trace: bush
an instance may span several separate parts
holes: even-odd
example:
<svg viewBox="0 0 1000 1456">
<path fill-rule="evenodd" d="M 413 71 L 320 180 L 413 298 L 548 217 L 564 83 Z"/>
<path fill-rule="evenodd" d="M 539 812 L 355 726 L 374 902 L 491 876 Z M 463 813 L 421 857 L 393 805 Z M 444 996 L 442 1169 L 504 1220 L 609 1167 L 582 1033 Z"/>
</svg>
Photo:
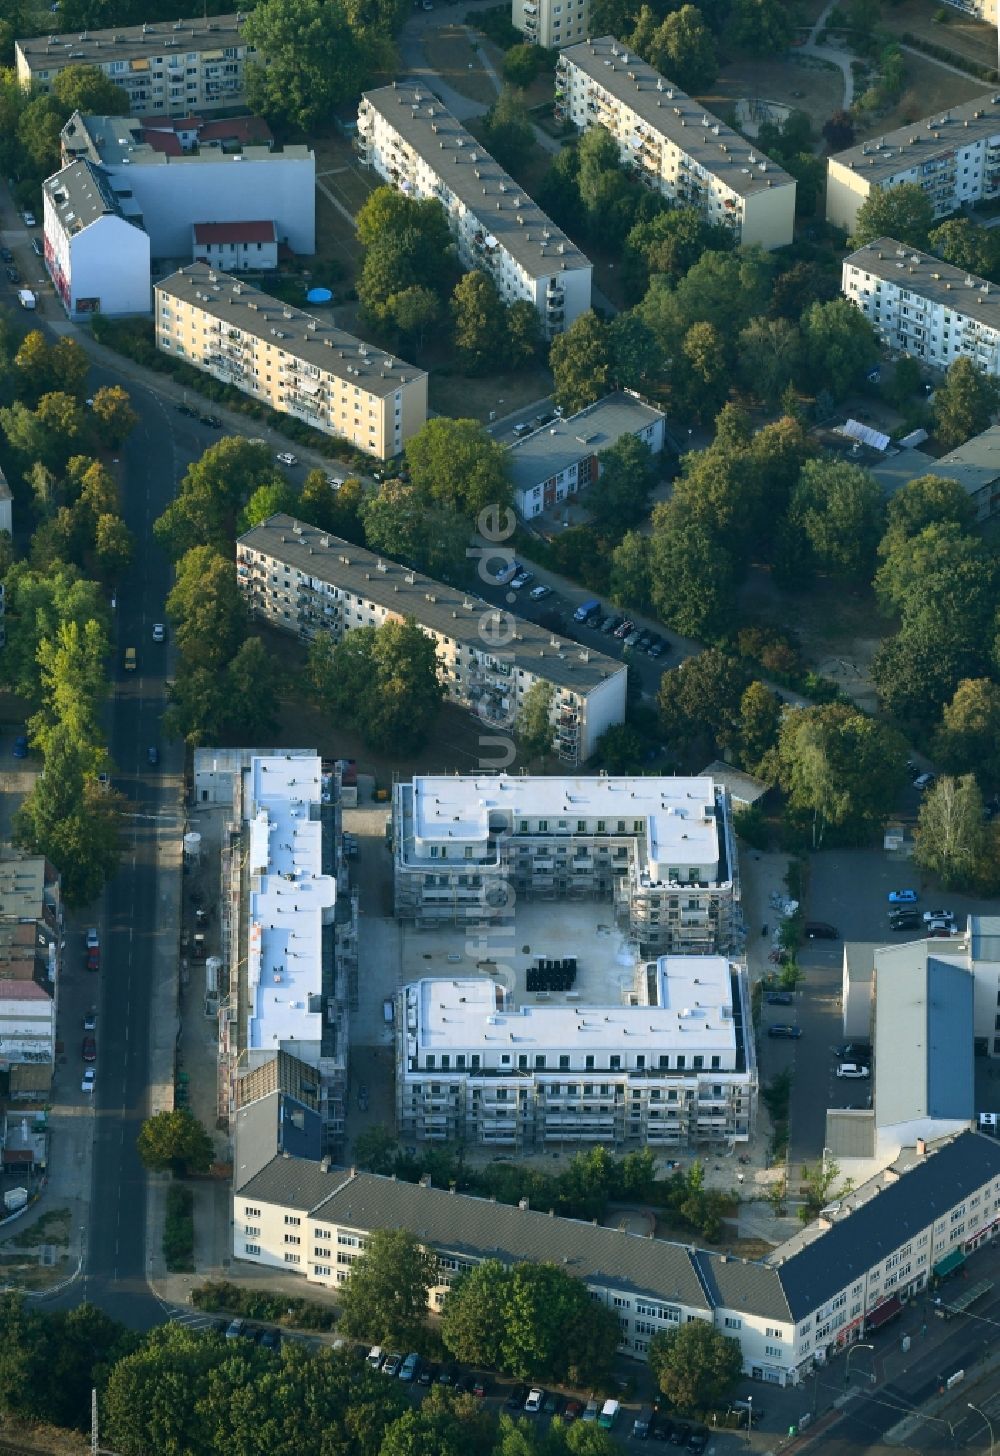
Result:
<svg viewBox="0 0 1000 1456">
<path fill-rule="evenodd" d="M 997 69 L 974 61 L 962 54 L 954 51 L 947 47 L 930 42 L 920 36 L 910 32 L 904 32 L 901 38 L 903 42 L 918 51 L 955 67 L 959 70 L 990 83 L 995 83 L 999 79 Z"/>
<path fill-rule="evenodd" d="M 765 815 L 759 804 L 754 804 L 734 812 L 733 823 L 737 836 L 752 848 L 765 851 L 769 848 L 771 837 L 770 829 Z"/>
<path fill-rule="evenodd" d="M 194 1268 L 193 1257 L 194 1245 L 193 1194 L 190 1189 L 178 1184 L 171 1184 L 167 1192 L 165 1221 L 162 1246 L 168 1272 L 191 1272 Z"/>
<path fill-rule="evenodd" d="M 502 50 L 506 51 L 524 42 L 524 37 L 512 24 L 510 6 L 499 5 L 482 12 L 468 12 L 464 19 L 464 24 L 482 33 Z"/>
<path fill-rule="evenodd" d="M 269 1293 L 264 1290 L 239 1286 L 227 1281 L 208 1281 L 192 1291 L 191 1297 L 194 1307 L 211 1312 L 224 1313 L 305 1330 L 328 1330 L 334 1328 L 337 1316 L 336 1309 L 299 1297 Z"/>
</svg>

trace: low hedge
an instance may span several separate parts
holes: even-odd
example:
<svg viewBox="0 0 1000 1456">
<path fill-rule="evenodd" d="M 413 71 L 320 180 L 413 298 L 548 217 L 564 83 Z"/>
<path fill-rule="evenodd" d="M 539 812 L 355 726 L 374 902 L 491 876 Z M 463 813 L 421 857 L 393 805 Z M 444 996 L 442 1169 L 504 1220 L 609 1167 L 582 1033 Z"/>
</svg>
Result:
<svg viewBox="0 0 1000 1456">
<path fill-rule="evenodd" d="M 220 1312 L 303 1330 L 331 1330 L 336 1325 L 337 1311 L 331 1307 L 298 1297 L 279 1293 L 270 1293 L 262 1289 L 245 1287 L 226 1281 L 209 1281 L 192 1291 L 191 1299 L 196 1308 L 211 1312 Z"/>
<path fill-rule="evenodd" d="M 907 45 L 924 54 L 953 66 L 962 71 L 985 82 L 994 83 L 1000 78 L 997 69 L 977 62 L 960 53 L 949 48 L 929 41 L 920 36 L 910 32 L 903 32 L 902 41 Z"/>
<path fill-rule="evenodd" d="M 191 1189 L 179 1184 L 171 1184 L 167 1193 L 165 1222 L 162 1248 L 168 1272 L 191 1272 L 194 1268 L 193 1256 L 194 1248 L 193 1193 Z"/>
</svg>

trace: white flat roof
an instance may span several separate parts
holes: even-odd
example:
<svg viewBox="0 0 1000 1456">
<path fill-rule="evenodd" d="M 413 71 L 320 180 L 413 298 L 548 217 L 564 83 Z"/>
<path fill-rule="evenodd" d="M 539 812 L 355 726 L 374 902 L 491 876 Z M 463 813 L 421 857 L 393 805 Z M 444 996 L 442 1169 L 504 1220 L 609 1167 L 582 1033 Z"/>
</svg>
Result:
<svg viewBox="0 0 1000 1456">
<path fill-rule="evenodd" d="M 332 917 L 336 899 L 336 879 L 322 873 L 321 758 L 275 755 L 255 758 L 251 766 L 252 793 L 248 869 L 256 884 L 249 897 L 247 977 L 250 1004 L 246 1043 L 251 1050 L 291 1050 L 305 1056 L 307 1042 L 319 1046 L 322 1033 L 322 925 Z"/>
<path fill-rule="evenodd" d="M 729 960 L 722 956 L 669 956 L 656 960 L 655 983 L 658 1005 L 579 1005 L 567 1001 L 504 1007 L 504 987 L 488 977 L 425 979 L 406 987 L 407 1031 L 417 1039 L 417 1055 L 494 1044 L 499 1048 L 513 1046 L 519 1051 L 576 1052 L 610 1048 L 622 1052 L 674 1051 L 713 1052 L 737 1050 Z M 417 1028 L 410 1026 L 410 1007 L 417 1007 Z"/>
<path fill-rule="evenodd" d="M 709 777 L 514 776 L 496 775 L 418 775 L 412 780 L 414 837 L 418 842 L 487 840 L 491 815 L 502 810 L 514 818 L 548 818 L 550 832 L 556 832 L 562 819 L 572 835 L 579 819 L 625 820 L 627 834 L 634 834 L 633 821 L 641 817 L 646 822 L 645 837 L 651 871 L 656 867 L 716 864 L 719 858 L 719 828 L 715 816 L 715 782 Z"/>
</svg>

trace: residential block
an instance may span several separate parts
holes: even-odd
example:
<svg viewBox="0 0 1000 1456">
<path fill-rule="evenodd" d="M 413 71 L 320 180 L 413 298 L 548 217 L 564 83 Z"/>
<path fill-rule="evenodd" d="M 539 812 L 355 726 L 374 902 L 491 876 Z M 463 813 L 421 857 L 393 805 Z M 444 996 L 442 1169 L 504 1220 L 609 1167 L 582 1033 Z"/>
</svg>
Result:
<svg viewBox="0 0 1000 1456">
<path fill-rule="evenodd" d="M 151 260 L 149 235 L 136 223 L 126 218 L 104 173 L 85 158 L 68 164 L 42 184 L 45 264 L 69 318 L 78 319 L 97 313 L 114 316 L 149 313 L 151 297 Z"/>
<path fill-rule="evenodd" d="M 556 118 L 570 120 L 580 131 L 601 124 L 617 140 L 620 156 L 644 183 L 677 204 L 697 208 L 707 222 L 729 226 L 742 246 L 758 245 L 769 250 L 790 244 L 793 239 L 796 181 L 758 149 L 610 35 L 566 47 L 559 56 L 556 72 Z"/>
<path fill-rule="evenodd" d="M 394 84 L 365 94 L 359 108 L 357 144 L 360 158 L 387 182 L 412 197 L 438 199 L 446 212 L 462 267 L 481 267 L 493 278 L 505 304 L 527 299 L 538 311 L 547 335 L 557 334 L 590 308 L 592 264 L 431 92 L 421 85 Z"/>
<path fill-rule="evenodd" d="M 541 45 L 550 49 L 558 49 L 584 39 L 588 33 L 590 5 L 588 0 L 512 0 L 512 24 L 524 37 L 527 42 Z"/>
<path fill-rule="evenodd" d="M 274 408 L 302 420 L 329 435 L 340 437 L 376 458 L 384 460 L 399 453 L 427 419 L 427 374 L 323 321 L 202 263 L 184 267 L 154 286 L 157 347 Z"/>
</svg>

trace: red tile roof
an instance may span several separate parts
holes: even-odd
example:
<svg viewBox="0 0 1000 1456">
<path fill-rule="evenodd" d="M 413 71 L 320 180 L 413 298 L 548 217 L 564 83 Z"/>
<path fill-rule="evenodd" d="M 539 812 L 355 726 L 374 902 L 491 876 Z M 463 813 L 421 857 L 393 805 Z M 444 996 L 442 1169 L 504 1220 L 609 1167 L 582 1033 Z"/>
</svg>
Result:
<svg viewBox="0 0 1000 1456">
<path fill-rule="evenodd" d="M 274 221 L 246 221 L 248 222 L 194 223 L 194 244 L 227 243 L 273 243 L 277 239 Z"/>
<path fill-rule="evenodd" d="M 156 151 L 167 155 L 176 156 L 184 155 L 179 137 L 172 131 L 144 128 L 141 133 L 141 140 L 146 143 Z"/>
</svg>

